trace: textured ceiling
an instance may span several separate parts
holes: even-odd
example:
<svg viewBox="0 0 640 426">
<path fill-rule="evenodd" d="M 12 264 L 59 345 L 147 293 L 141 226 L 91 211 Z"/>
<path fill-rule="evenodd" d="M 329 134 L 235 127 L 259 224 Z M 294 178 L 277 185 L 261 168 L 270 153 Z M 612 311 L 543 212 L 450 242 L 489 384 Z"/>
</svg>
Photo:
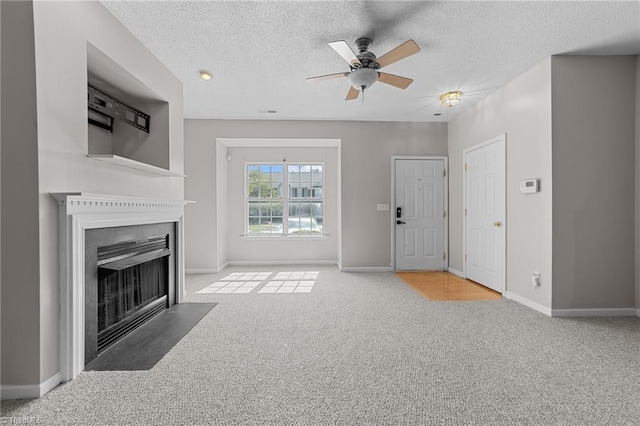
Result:
<svg viewBox="0 0 640 426">
<path fill-rule="evenodd" d="M 600 1 L 507 2 L 463 1 L 430 2 L 378 1 L 124 1 L 102 0 L 103 4 L 184 83 L 185 117 L 192 118 L 351 120 L 399 121 L 447 121 L 550 55 L 567 54 L 640 54 L 640 2 Z M 348 65 L 326 42 L 345 39 L 351 46 L 362 35 L 374 39 L 370 49 L 378 57 L 408 39 L 415 39 L 422 51 L 387 67 L 383 71 L 412 78 L 415 82 L 404 91 L 378 82 L 365 92 L 365 100 L 344 101 L 349 85 L 345 78 L 309 83 L 305 77 L 348 71 Z M 441 107 L 438 95 L 450 89 L 464 92 L 464 101 L 452 108 Z M 201 80 L 196 72 L 201 69 L 210 70 L 214 76 L 209 82 Z M 260 110 L 277 110 L 276 114 L 259 113 Z"/>
</svg>

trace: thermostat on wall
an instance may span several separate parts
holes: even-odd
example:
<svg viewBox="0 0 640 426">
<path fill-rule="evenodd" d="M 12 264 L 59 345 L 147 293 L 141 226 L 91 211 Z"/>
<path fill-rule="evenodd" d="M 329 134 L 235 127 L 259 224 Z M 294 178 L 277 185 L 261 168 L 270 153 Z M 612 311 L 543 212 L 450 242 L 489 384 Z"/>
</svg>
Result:
<svg viewBox="0 0 640 426">
<path fill-rule="evenodd" d="M 520 182 L 520 192 L 523 193 L 534 193 L 538 192 L 538 179 L 529 179 Z"/>
</svg>

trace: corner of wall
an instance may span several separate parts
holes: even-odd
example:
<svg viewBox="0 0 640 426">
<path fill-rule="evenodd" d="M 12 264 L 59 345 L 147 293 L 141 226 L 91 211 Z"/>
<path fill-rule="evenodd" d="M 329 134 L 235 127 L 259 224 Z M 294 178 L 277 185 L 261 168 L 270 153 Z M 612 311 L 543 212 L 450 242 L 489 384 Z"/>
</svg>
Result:
<svg viewBox="0 0 640 426">
<path fill-rule="evenodd" d="M 636 301 L 637 315 L 640 316 L 640 194 L 640 108 L 640 55 L 636 55 L 636 91 L 635 114 L 636 119 L 635 128 L 635 216 L 635 272 L 636 294 Z"/>
<path fill-rule="evenodd" d="M 2 219 L 2 267 L 1 286 L 2 297 L 1 364 L 0 369 L 2 386 L 19 386 L 40 383 L 41 366 L 39 361 L 40 345 L 39 193 L 38 174 L 38 145 L 34 21 L 32 2 L 4 2 L 0 3 L 1 13 L 1 85 L 2 121 L 1 125 Z"/>
<path fill-rule="evenodd" d="M 637 154 L 637 92 L 628 90 L 637 82 L 636 59 L 628 56 L 555 56 L 552 62 L 552 107 L 553 239 L 553 310 L 580 309 L 627 309 L 636 305 L 637 257 L 634 253 L 638 237 L 628 231 L 637 225 L 637 162 L 634 158 Z M 611 220 L 611 206 L 615 206 L 615 220 Z M 598 223 L 607 223 L 606 227 L 597 226 Z"/>
</svg>

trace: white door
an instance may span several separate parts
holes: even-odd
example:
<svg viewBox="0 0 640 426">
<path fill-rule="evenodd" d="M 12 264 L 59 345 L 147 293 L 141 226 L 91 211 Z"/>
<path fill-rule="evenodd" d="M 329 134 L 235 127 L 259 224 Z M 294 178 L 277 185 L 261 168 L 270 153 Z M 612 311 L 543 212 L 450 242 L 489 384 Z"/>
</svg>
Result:
<svg viewBox="0 0 640 426">
<path fill-rule="evenodd" d="M 445 238 L 445 159 L 395 159 L 395 208 L 393 212 L 395 225 L 395 270 L 442 270 L 446 268 Z"/>
<path fill-rule="evenodd" d="M 503 135 L 465 150 L 464 155 L 465 181 L 465 274 L 467 278 L 499 292 L 504 293 L 505 240 L 505 137 Z"/>
</svg>

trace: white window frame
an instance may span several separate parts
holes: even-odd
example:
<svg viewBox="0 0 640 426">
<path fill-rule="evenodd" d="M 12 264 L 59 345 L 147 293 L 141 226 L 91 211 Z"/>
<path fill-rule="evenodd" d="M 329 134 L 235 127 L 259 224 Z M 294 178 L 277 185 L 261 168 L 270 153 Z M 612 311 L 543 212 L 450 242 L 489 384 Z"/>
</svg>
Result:
<svg viewBox="0 0 640 426">
<path fill-rule="evenodd" d="M 326 162 L 309 161 L 277 162 L 244 161 L 244 229 L 243 238 L 254 239 L 303 239 L 307 238 L 312 239 L 324 239 L 327 237 L 325 225 L 326 181 L 325 177 L 326 171 Z M 282 165 L 282 197 L 271 199 L 275 202 L 283 201 L 283 225 L 282 234 L 249 234 L 249 202 L 253 200 L 260 201 L 269 199 L 250 199 L 248 192 L 248 170 L 249 166 Z M 289 205 L 290 201 L 297 201 L 322 202 L 322 234 L 316 234 L 292 235 L 288 233 Z M 317 198 L 308 197 L 302 198 L 291 198 L 289 194 L 288 169 L 290 165 L 307 166 L 322 166 L 322 198 Z"/>
</svg>

